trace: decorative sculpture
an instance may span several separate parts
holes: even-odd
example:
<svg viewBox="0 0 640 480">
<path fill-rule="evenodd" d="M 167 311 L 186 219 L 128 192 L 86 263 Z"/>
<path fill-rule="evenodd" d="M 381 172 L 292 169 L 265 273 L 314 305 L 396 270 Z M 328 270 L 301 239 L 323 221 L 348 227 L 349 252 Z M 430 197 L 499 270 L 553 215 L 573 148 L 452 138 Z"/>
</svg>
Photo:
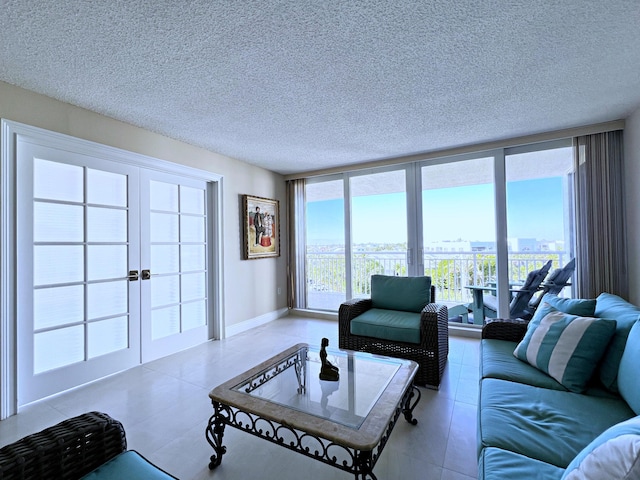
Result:
<svg viewBox="0 0 640 480">
<path fill-rule="evenodd" d="M 327 359 L 326 347 L 329 345 L 329 341 L 327 338 L 323 338 L 321 342 L 321 348 L 319 353 L 321 361 L 321 368 L 319 376 L 320 380 L 331 381 L 339 381 L 339 369 L 335 366 L 330 363 Z"/>
</svg>

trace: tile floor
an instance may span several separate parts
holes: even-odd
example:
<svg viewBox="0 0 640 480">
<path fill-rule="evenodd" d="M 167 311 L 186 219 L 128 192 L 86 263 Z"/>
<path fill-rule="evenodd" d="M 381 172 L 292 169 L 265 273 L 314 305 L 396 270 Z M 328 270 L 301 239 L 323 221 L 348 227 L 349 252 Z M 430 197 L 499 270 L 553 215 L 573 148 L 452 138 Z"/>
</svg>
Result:
<svg viewBox="0 0 640 480">
<path fill-rule="evenodd" d="M 352 475 L 231 428 L 225 431 L 224 442 L 228 449 L 220 467 L 210 472 L 207 467 L 212 450 L 205 438 L 205 428 L 212 411 L 208 393 L 213 387 L 298 342 L 318 344 L 323 336 L 329 338 L 331 347 L 337 348 L 337 321 L 289 316 L 224 340 L 211 342 L 24 407 L 17 415 L 0 422 L 0 446 L 86 411 L 96 410 L 105 412 L 124 423 L 129 449 L 135 449 L 159 466 L 184 480 L 209 479 L 221 480 L 254 478 L 283 480 L 303 478 L 329 480 L 351 479 Z M 478 386 L 478 340 L 451 336 L 449 358 L 440 391 L 422 389 L 422 398 L 413 414 L 419 422 L 415 427 L 400 419 L 373 471 L 379 479 L 396 479 L 469 480 L 477 477 L 476 442 L 476 421 Z"/>
</svg>

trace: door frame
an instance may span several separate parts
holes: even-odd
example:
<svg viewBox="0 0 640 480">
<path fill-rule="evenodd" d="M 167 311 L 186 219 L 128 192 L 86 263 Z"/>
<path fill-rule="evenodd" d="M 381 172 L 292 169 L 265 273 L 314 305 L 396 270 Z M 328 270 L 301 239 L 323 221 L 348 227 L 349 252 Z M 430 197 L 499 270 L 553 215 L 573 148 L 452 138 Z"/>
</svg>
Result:
<svg viewBox="0 0 640 480">
<path fill-rule="evenodd" d="M 186 166 L 63 134 L 4 119 L 0 119 L 0 337 L 0 420 L 17 413 L 17 350 L 16 313 L 17 309 L 16 284 L 16 205 L 17 187 L 16 183 L 17 141 L 19 136 L 28 137 L 30 142 L 112 161 L 205 181 L 207 185 L 210 216 L 208 220 L 209 257 L 209 324 L 208 339 L 224 338 L 223 280 L 224 271 L 222 234 L 223 216 L 223 176 L 215 173 Z"/>
</svg>

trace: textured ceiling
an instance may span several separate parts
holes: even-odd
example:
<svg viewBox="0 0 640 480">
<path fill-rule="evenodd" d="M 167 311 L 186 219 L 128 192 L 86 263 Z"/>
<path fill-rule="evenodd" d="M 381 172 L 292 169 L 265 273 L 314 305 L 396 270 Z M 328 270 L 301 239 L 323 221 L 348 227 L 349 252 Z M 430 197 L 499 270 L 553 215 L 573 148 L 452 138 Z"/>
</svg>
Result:
<svg viewBox="0 0 640 480">
<path fill-rule="evenodd" d="M 512 1 L 300 0 L 260 1 L 70 0 L 60 1 L 2 0 L 0 8 L 0 80 L 256 165 L 285 174 L 405 155 L 624 118 L 640 106 L 640 0 L 614 0 Z"/>
</svg>

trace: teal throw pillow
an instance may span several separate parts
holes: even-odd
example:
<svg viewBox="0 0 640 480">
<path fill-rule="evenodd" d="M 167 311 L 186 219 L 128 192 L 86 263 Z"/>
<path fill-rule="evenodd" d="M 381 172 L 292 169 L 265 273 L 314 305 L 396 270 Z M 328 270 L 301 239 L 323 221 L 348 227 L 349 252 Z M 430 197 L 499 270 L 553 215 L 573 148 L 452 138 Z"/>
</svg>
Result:
<svg viewBox="0 0 640 480">
<path fill-rule="evenodd" d="M 581 451 L 568 466 L 561 480 L 628 480 L 640 478 L 640 417 L 635 417 L 611 427 L 600 435 Z"/>
<path fill-rule="evenodd" d="M 608 318 L 615 319 L 617 323 L 616 332 L 609 345 L 604 355 L 600 364 L 598 373 L 600 380 L 604 387 L 613 392 L 618 392 L 618 371 L 629 333 L 632 327 L 640 318 L 640 307 L 632 304 L 623 299 L 619 296 L 607 293 L 601 293 L 597 298 L 596 311 L 595 316 L 603 318 Z"/>
<path fill-rule="evenodd" d="M 579 393 L 584 391 L 598 362 L 603 354 L 609 341 L 615 332 L 616 324 L 614 320 L 599 319 L 591 317 L 582 317 L 571 315 L 553 309 L 542 320 L 530 323 L 524 338 L 518 345 L 514 351 L 514 355 L 521 360 L 526 362 L 552 377 L 570 391 Z"/>
<path fill-rule="evenodd" d="M 124 479 L 129 480 L 171 480 L 175 478 L 152 464 L 136 451 L 132 450 L 128 450 L 118 455 L 86 475 L 80 480 L 120 480 Z"/>
<path fill-rule="evenodd" d="M 628 336 L 627 345 L 621 357 L 617 379 L 617 383 L 620 394 L 633 410 L 636 414 L 640 414 L 640 384 L 638 370 L 640 363 L 640 322 L 636 322 L 632 328 Z"/>
<path fill-rule="evenodd" d="M 549 294 L 545 294 L 540 303 L 533 316 L 532 321 L 539 320 L 543 318 L 554 309 L 558 311 L 583 317 L 593 317 L 595 312 L 597 301 L 594 299 L 575 299 L 559 297 L 557 295 Z"/>
</svg>

